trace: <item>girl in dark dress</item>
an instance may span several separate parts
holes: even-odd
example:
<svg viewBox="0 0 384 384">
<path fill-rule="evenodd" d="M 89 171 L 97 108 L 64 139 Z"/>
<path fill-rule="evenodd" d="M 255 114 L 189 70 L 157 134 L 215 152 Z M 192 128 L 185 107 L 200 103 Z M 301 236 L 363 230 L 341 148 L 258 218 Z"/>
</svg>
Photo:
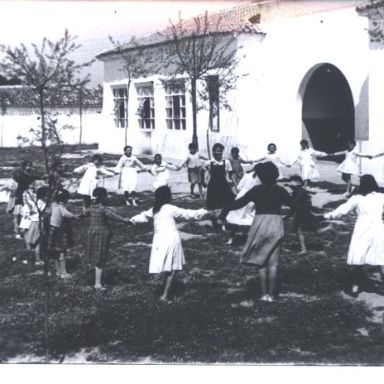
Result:
<svg viewBox="0 0 384 384">
<path fill-rule="evenodd" d="M 207 167 L 210 176 L 207 189 L 207 209 L 209 210 L 222 209 L 226 205 L 233 201 L 234 197 L 231 187 L 226 177 L 232 177 L 232 168 L 229 161 L 223 159 L 223 155 L 224 145 L 217 143 L 212 147 L 213 160 L 208 162 Z"/>
<path fill-rule="evenodd" d="M 293 209 L 299 209 L 287 191 L 282 187 L 276 184 L 279 173 L 278 169 L 272 162 L 260 163 L 255 167 L 255 171 L 260 180 L 261 184 L 254 187 L 243 196 L 227 206 L 220 217 L 225 217 L 228 210 L 236 210 L 246 205 L 252 201 L 255 205 L 255 217 L 249 231 L 247 240 L 241 255 L 240 262 L 249 265 L 253 265 L 259 268 L 260 283 L 263 301 L 273 301 L 275 288 L 278 262 L 284 231 L 282 213 L 282 205 L 286 205 Z"/>
<path fill-rule="evenodd" d="M 206 168 L 208 171 L 210 176 L 207 188 L 207 198 L 206 202 L 207 210 L 215 210 L 223 208 L 234 200 L 235 196 L 227 179 L 227 176 L 232 177 L 232 168 L 229 161 L 223 159 L 223 155 L 224 145 L 217 143 L 212 147 L 213 159 L 207 163 Z M 217 221 L 212 218 L 212 223 L 214 227 L 217 227 Z"/>
<path fill-rule="evenodd" d="M 117 221 L 129 223 L 129 220 L 122 217 L 115 213 L 113 209 L 106 206 L 107 192 L 105 188 L 98 187 L 93 190 L 93 195 L 96 199 L 94 204 L 90 208 L 89 213 L 91 221 L 86 244 L 86 254 L 88 261 L 95 266 L 95 289 L 100 290 L 105 290 L 101 283 L 102 270 L 108 258 L 108 256 L 112 234 L 109 223 L 109 221 Z"/>
</svg>

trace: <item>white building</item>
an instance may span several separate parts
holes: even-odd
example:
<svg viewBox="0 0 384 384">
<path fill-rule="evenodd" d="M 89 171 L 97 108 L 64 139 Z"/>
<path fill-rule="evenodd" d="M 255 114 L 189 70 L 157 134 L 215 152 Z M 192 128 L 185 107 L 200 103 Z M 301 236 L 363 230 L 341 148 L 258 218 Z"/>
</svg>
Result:
<svg viewBox="0 0 384 384">
<path fill-rule="evenodd" d="M 81 141 L 82 144 L 93 144 L 99 141 L 101 128 L 100 119 L 102 108 L 102 93 L 100 89 L 84 89 L 81 94 L 74 91 L 57 94 L 52 94 L 46 101 L 46 113 L 54 113 L 57 120 L 57 128 L 64 143 L 69 144 L 77 144 Z M 0 87 L 0 147 L 13 147 L 23 145 L 27 139 L 29 144 L 33 139 L 34 135 L 30 130 L 39 128 L 41 123 L 39 106 L 34 93 L 30 88 L 18 85 L 5 85 Z"/>
<path fill-rule="evenodd" d="M 213 111 L 200 110 L 198 114 L 198 137 L 201 152 L 206 150 L 206 134 L 208 129 L 210 145 L 219 140 L 228 147 L 237 145 L 250 157 L 257 153 L 264 153 L 268 143 L 275 142 L 281 153 L 291 160 L 299 148 L 299 141 L 303 138 L 309 139 L 314 148 L 330 152 L 344 149 L 348 138 L 355 138 L 361 151 L 375 154 L 384 149 L 384 110 L 381 106 L 384 94 L 384 65 L 383 44 L 371 42 L 369 33 L 377 8 L 384 7 L 384 1 L 379 0 L 373 5 L 363 1 L 290 1 L 265 0 L 247 3 L 221 12 L 223 26 L 220 32 L 235 37 L 239 62 L 237 69 L 239 76 L 235 89 L 228 96 L 232 110 L 221 108 L 212 121 Z M 192 136 L 192 107 L 188 90 L 189 82 L 168 83 L 167 79 L 174 80 L 172 70 L 162 70 L 150 76 L 134 78 L 130 90 L 128 107 L 126 102 L 127 82 L 121 52 L 112 49 L 97 56 L 104 62 L 103 136 L 100 142 L 100 151 L 121 152 L 125 139 L 133 146 L 136 153 L 152 153 L 159 152 L 168 157 L 183 158 Z M 128 45 L 125 51 L 140 52 L 144 49 L 153 52 L 170 42 L 171 36 L 167 30 L 138 40 L 139 46 Z M 381 180 L 384 157 L 373 160 L 362 160 L 361 172 L 370 172 Z M 159 61 L 164 60 L 159 53 Z"/>
</svg>

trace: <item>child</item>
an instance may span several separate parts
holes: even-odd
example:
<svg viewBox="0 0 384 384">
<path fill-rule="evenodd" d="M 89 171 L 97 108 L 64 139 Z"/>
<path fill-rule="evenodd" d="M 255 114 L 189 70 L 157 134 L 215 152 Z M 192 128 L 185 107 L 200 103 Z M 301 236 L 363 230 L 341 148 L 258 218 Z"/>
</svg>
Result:
<svg viewBox="0 0 384 384">
<path fill-rule="evenodd" d="M 102 271 L 107 260 L 109 251 L 112 234 L 108 224 L 108 220 L 112 220 L 124 222 L 129 222 L 129 220 L 121 217 L 110 208 L 106 207 L 107 191 L 105 188 L 97 187 L 93 192 L 93 197 L 95 197 L 94 205 L 90 207 L 89 213 L 90 215 L 90 229 L 89 227 L 86 248 L 86 253 L 88 260 L 92 262 L 95 266 L 95 289 L 99 290 L 103 290 L 106 288 L 102 286 L 101 281 Z"/>
<path fill-rule="evenodd" d="M 178 168 L 179 171 L 183 166 L 187 165 L 188 173 L 188 181 L 190 184 L 190 194 L 191 198 L 195 198 L 194 190 L 197 183 L 199 191 L 199 197 L 203 199 L 202 187 L 203 189 L 203 171 L 201 159 L 207 160 L 198 153 L 196 145 L 191 142 L 188 147 L 189 153 L 186 159 Z"/>
<path fill-rule="evenodd" d="M 279 154 L 277 152 L 277 147 L 275 143 L 269 143 L 267 147 L 267 153 L 263 156 L 254 161 L 258 162 L 262 161 L 263 162 L 267 162 L 269 161 L 275 164 L 279 171 L 279 179 L 281 179 L 284 177 L 284 173 L 282 167 L 283 166 L 288 168 L 289 164 L 284 162 L 281 158 Z"/>
<path fill-rule="evenodd" d="M 240 155 L 239 148 L 237 147 L 232 147 L 231 149 L 231 153 L 229 159 L 232 169 L 232 178 L 235 185 L 236 186 L 237 186 L 244 175 L 244 171 L 242 165 L 240 164 L 251 164 L 254 162 L 252 161 L 247 161 L 243 159 Z"/>
<path fill-rule="evenodd" d="M 252 201 L 255 205 L 255 216 L 248 234 L 248 238 L 241 255 L 240 262 L 249 265 L 259 267 L 260 284 L 262 294 L 261 299 L 263 301 L 272 302 L 276 283 L 278 262 L 284 231 L 283 221 L 281 216 L 282 204 L 287 205 L 293 209 L 298 209 L 295 203 L 284 188 L 276 184 L 279 173 L 277 168 L 271 161 L 257 165 L 256 172 L 261 184 L 254 187 L 250 190 L 242 197 L 227 205 L 220 216 L 224 218 L 229 210 L 236 210 L 247 205 Z M 243 304 L 252 306 L 253 302 Z"/>
<path fill-rule="evenodd" d="M 208 210 L 214 210 L 221 209 L 226 205 L 230 204 L 234 199 L 235 196 L 227 179 L 228 177 L 232 177 L 232 181 L 234 184 L 231 164 L 228 160 L 224 160 L 223 157 L 224 146 L 217 142 L 212 148 L 213 160 L 206 163 L 205 167 L 208 171 L 209 175 L 209 180 L 207 190 L 207 196 L 206 205 Z M 214 228 L 218 228 L 218 224 L 216 218 L 212 218 L 212 223 Z"/>
<path fill-rule="evenodd" d="M 229 245 L 233 244 L 234 239 L 237 228 L 242 228 L 247 227 L 248 231 L 253 221 L 255 213 L 254 205 L 252 202 L 247 205 L 237 210 L 231 212 L 227 215 L 226 220 L 231 231 L 231 236 L 227 243 Z M 260 182 L 256 174 L 257 169 L 260 165 L 256 165 L 251 172 L 247 172 L 240 181 L 237 187 L 239 189 L 239 193 L 237 194 L 236 199 L 240 198 L 247 192 L 255 186 L 261 183 Z"/>
<path fill-rule="evenodd" d="M 120 184 L 121 187 L 124 191 L 126 201 L 126 205 L 131 206 L 129 205 L 137 206 L 136 196 L 137 178 L 137 167 L 142 171 L 146 171 L 147 170 L 143 163 L 139 160 L 136 156 L 132 155 L 132 146 L 124 146 L 124 153 L 119 160 L 115 168 L 115 173 L 121 173 Z"/>
<path fill-rule="evenodd" d="M 24 193 L 27 189 L 30 184 L 35 178 L 32 174 L 32 169 L 33 165 L 31 161 L 25 159 L 21 164 L 20 168 L 16 171 L 14 173 L 12 178 L 17 184 L 14 194 L 14 206 L 12 210 L 13 215 L 14 233 L 16 239 L 23 239 L 20 231 L 19 226 L 23 212 L 24 199 L 23 198 Z"/>
<path fill-rule="evenodd" d="M 168 186 L 169 182 L 169 179 L 170 175 L 169 170 L 176 170 L 179 168 L 174 165 L 170 163 L 166 162 L 162 160 L 162 156 L 159 154 L 155 154 L 154 159 L 154 164 L 149 172 L 156 177 L 153 183 L 153 186 L 155 190 L 162 186 Z"/>
<path fill-rule="evenodd" d="M 293 229 L 297 235 L 299 241 L 300 247 L 299 255 L 303 255 L 307 254 L 307 248 L 305 242 L 304 232 L 308 230 L 313 232 L 316 234 L 320 234 L 328 231 L 332 231 L 332 226 L 326 226 L 320 227 L 319 223 L 320 217 L 312 213 L 313 208 L 309 192 L 303 188 L 304 183 L 301 177 L 297 175 L 292 175 L 290 184 L 292 191 L 291 197 L 296 203 L 298 205 L 305 208 L 305 210 L 292 212 L 292 214 L 286 216 L 285 220 L 293 215 L 294 219 L 293 225 Z"/>
<path fill-rule="evenodd" d="M 72 276 L 67 273 L 65 256 L 67 252 L 68 244 L 68 239 L 66 239 L 63 223 L 63 219 L 65 218 L 69 219 L 78 218 L 78 216 L 70 212 L 66 209 L 66 205 L 69 199 L 70 195 L 67 190 L 64 189 L 57 192 L 51 207 L 50 228 L 49 232 L 48 249 L 51 254 L 55 259 L 55 267 L 57 275 L 62 278 L 69 278 Z"/>
<path fill-rule="evenodd" d="M 347 190 L 345 195 L 348 196 L 352 193 L 352 186 L 351 175 L 359 175 L 359 168 L 358 159 L 363 157 L 368 158 L 372 158 L 372 156 L 360 153 L 355 149 L 356 145 L 356 140 L 349 140 L 347 146 L 348 146 L 347 150 L 333 153 L 334 154 L 330 154 L 334 156 L 341 155 L 345 155 L 345 159 L 336 170 L 342 174 L 342 180 L 347 183 Z"/>
<path fill-rule="evenodd" d="M 169 293 L 176 271 L 181 270 L 185 262 L 184 254 L 179 234 L 177 229 L 175 219 L 182 219 L 189 220 L 193 219 L 198 220 L 202 219 L 207 215 L 207 211 L 203 209 L 193 210 L 179 208 L 171 204 L 171 192 L 168 186 L 162 186 L 155 191 L 155 202 L 154 207 L 131 218 L 130 221 L 134 224 L 147 222 L 152 218 L 154 223 L 154 234 L 150 258 L 149 271 L 150 274 L 166 272 L 166 278 L 164 290 L 160 298 L 164 303 L 169 301 Z"/>
<path fill-rule="evenodd" d="M 319 178 L 320 176 L 319 172 L 313 159 L 314 156 L 321 157 L 325 157 L 329 155 L 327 153 L 315 150 L 309 147 L 308 141 L 304 139 L 300 141 L 301 149 L 299 154 L 296 160 L 288 166 L 292 166 L 295 162 L 299 163 L 301 170 L 301 176 L 304 181 L 304 187 L 307 187 L 312 179 Z"/>
<path fill-rule="evenodd" d="M 35 195 L 28 194 L 26 201 L 30 211 L 30 220 L 31 222 L 29 228 L 24 237 L 26 245 L 28 250 L 34 250 L 35 256 L 35 265 L 41 265 L 44 263 L 41 259 L 41 246 L 46 236 L 44 214 L 46 207 L 46 199 L 48 195 L 49 191 L 49 187 L 41 187 L 37 189 L 37 190 Z"/>
<path fill-rule="evenodd" d="M 352 268 L 352 295 L 357 297 L 360 289 L 363 278 L 363 264 L 379 266 L 382 279 L 384 280 L 384 242 L 383 238 L 384 228 L 383 217 L 384 199 L 384 194 L 378 192 L 379 188 L 374 176 L 365 174 L 360 179 L 360 185 L 356 192 L 348 201 L 341 205 L 336 209 L 324 215 L 324 219 L 337 219 L 351 212 L 357 212 L 357 218 L 353 232 L 348 252 L 347 262 Z"/>
<path fill-rule="evenodd" d="M 88 210 L 91 204 L 91 199 L 93 190 L 97 187 L 98 181 L 98 177 L 101 173 L 106 176 L 113 176 L 114 172 L 108 170 L 102 167 L 101 167 L 103 160 L 101 156 L 96 154 L 91 157 L 91 162 L 77 168 L 72 172 L 77 173 L 84 174 L 82 178 L 78 189 L 78 193 L 83 196 L 84 202 L 84 206 L 85 210 Z"/>
</svg>

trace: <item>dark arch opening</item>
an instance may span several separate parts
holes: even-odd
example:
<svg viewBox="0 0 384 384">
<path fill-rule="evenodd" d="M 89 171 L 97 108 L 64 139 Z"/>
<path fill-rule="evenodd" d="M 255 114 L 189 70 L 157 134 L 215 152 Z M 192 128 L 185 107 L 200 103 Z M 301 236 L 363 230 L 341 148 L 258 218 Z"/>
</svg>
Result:
<svg viewBox="0 0 384 384">
<path fill-rule="evenodd" d="M 346 79 L 339 69 L 330 64 L 323 64 L 315 70 L 309 80 L 304 93 L 302 108 L 302 119 L 308 135 L 314 148 L 322 151 L 332 152 L 346 149 L 347 141 L 355 138 L 355 129 L 354 106 L 352 95 L 349 85 Z"/>
</svg>

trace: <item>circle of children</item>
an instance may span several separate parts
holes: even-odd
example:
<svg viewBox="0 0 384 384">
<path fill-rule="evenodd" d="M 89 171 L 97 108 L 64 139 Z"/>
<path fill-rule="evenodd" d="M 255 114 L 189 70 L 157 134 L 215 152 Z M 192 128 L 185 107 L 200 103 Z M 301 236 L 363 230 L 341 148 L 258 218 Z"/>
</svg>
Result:
<svg viewBox="0 0 384 384">
<path fill-rule="evenodd" d="M 195 145 L 190 144 L 187 159 L 178 166 L 164 161 L 160 154 L 155 154 L 152 168 L 146 167 L 132 152 L 132 146 L 125 146 L 123 155 L 114 169 L 104 168 L 100 154 L 95 154 L 89 163 L 74 169 L 74 173 L 82 176 L 77 192 L 84 197 L 84 212 L 80 215 L 72 214 L 67 206 L 71 194 L 62 185 L 67 176 L 60 160 L 52 164 L 48 185 L 37 188 L 32 173 L 32 162 L 25 160 L 13 176 L 14 185 L 11 191 L 7 211 L 13 214 L 15 238 L 24 238 L 27 248 L 35 251 L 35 264 L 44 265 L 40 254 L 42 247 L 46 247 L 48 259 L 54 259 L 56 277 L 70 278 L 66 270 L 66 252 L 73 244 L 71 226 L 71 220 L 88 215 L 90 221 L 85 253 L 95 269 L 95 289 L 104 290 L 102 283 L 102 271 L 108 259 L 111 237 L 110 220 L 118 221 L 133 225 L 153 221 L 154 235 L 150 255 L 149 274 L 165 273 L 164 290 L 159 300 L 167 302 L 171 299 L 169 293 L 176 271 L 182 270 L 185 259 L 176 221 L 209 219 L 218 231 L 225 229 L 231 231 L 230 245 L 237 230 L 248 230 L 248 236 L 240 257 L 240 262 L 249 266 L 257 267 L 261 290 L 261 300 L 271 302 L 275 300 L 275 291 L 278 263 L 284 232 L 284 219 L 293 216 L 293 229 L 297 235 L 302 254 L 306 254 L 305 232 L 309 230 L 319 235 L 328 231 L 333 234 L 331 222 L 326 220 L 335 219 L 354 211 L 357 217 L 348 253 L 347 262 L 351 267 L 351 294 L 357 296 L 363 276 L 364 264 L 379 266 L 381 274 L 384 279 L 384 225 L 382 219 L 384 199 L 373 176 L 364 174 L 360 178 L 360 185 L 352 192 L 351 175 L 359 175 L 358 157 L 372 158 L 384 155 L 380 153 L 374 156 L 357 153 L 355 141 L 351 140 L 346 151 L 333 153 L 346 156 L 338 169 L 347 185 L 346 202 L 331 212 L 323 214 L 312 212 L 309 182 L 319 177 L 314 157 L 324 157 L 332 154 L 313 150 L 306 140 L 301 140 L 299 154 L 295 161 L 288 164 L 282 161 L 274 143 L 269 144 L 266 155 L 248 162 L 240 156 L 238 148 L 232 148 L 230 158 L 223 159 L 224 146 L 218 142 L 212 147 L 213 159 L 207 160 L 200 155 Z M 155 191 L 153 207 L 130 218 L 121 217 L 114 208 L 108 207 L 106 189 L 98 185 L 102 178 L 120 174 L 119 187 L 124 190 L 126 205 L 137 206 L 136 191 L 138 172 L 148 171 L 155 177 L 153 185 Z M 180 208 L 172 204 L 169 170 L 180 170 L 185 165 L 188 169 L 191 197 L 203 198 L 203 187 L 207 187 L 206 200 L 206 209 L 193 210 Z M 291 167 L 296 161 L 301 167 L 301 175 L 290 176 L 288 185 L 292 190 L 291 194 L 277 182 L 284 178 L 284 167 Z M 282 205 L 290 207 L 290 213 L 283 218 Z M 247 172 L 242 168 L 244 163 L 249 163 Z M 194 193 L 196 184 L 199 192 L 198 196 Z"/>
</svg>

